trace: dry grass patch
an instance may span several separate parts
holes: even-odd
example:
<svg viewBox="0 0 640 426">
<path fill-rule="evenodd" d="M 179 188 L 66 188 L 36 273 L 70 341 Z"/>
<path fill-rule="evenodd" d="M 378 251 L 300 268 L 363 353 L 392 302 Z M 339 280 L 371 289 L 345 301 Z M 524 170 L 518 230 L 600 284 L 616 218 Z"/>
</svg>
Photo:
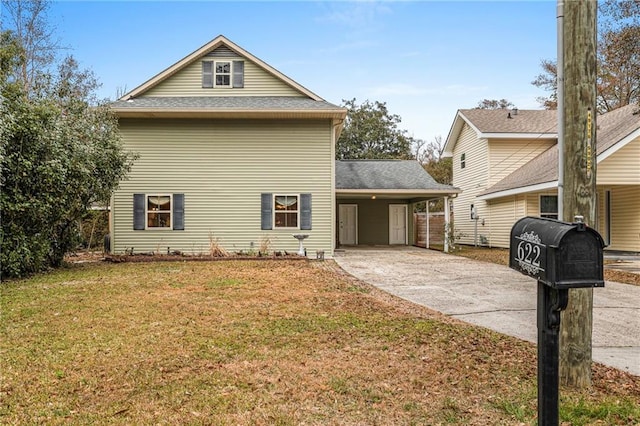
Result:
<svg viewBox="0 0 640 426">
<path fill-rule="evenodd" d="M 536 353 L 532 344 L 452 320 L 379 291 L 321 263 L 293 261 L 233 261 L 225 262 L 174 262 L 83 265 L 26 280 L 1 284 L 0 395 L 0 424 L 210 424 L 233 425 L 273 424 L 286 425 L 309 424 L 530 424 L 535 421 L 536 389 L 535 379 Z M 640 422 L 640 380 L 616 370 L 596 365 L 594 390 L 582 393 L 563 390 L 563 416 L 574 424 L 634 424 Z"/>
</svg>

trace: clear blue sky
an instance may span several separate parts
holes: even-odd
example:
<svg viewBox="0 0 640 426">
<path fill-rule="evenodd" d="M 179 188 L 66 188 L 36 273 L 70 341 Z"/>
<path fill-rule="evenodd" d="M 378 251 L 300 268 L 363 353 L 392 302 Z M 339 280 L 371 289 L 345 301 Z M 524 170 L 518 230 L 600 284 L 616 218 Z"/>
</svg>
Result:
<svg viewBox="0 0 640 426">
<path fill-rule="evenodd" d="M 342 99 L 375 100 L 386 102 L 390 111 L 403 117 L 401 127 L 415 137 L 431 141 L 437 136 L 446 138 L 457 109 L 475 107 L 480 100 L 506 98 L 522 109 L 540 108 L 535 98 L 546 93 L 530 84 L 540 70 L 540 60 L 556 58 L 556 1 L 470 1 L 376 1 L 218 2 L 208 1 L 190 2 L 144 1 L 132 2 L 56 1 L 50 13 L 50 20 L 55 24 L 60 40 L 80 62 L 83 67 L 92 69 L 103 84 L 100 96 L 114 98 L 119 88 L 130 90 L 221 34 L 328 101 L 339 105 Z"/>
</svg>

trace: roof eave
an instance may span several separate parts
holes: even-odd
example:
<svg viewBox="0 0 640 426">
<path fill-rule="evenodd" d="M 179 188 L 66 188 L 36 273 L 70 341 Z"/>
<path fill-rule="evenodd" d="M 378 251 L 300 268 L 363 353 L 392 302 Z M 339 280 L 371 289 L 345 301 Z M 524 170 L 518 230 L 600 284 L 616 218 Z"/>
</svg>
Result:
<svg viewBox="0 0 640 426">
<path fill-rule="evenodd" d="M 499 133 L 496 132 L 492 133 L 479 133 L 477 138 L 486 139 L 557 139 L 557 133 L 505 133 Z"/>
<path fill-rule="evenodd" d="M 499 191 L 494 192 L 477 196 L 476 198 L 479 200 L 489 200 L 501 198 L 520 194 L 540 191 L 557 188 L 558 183 L 557 180 L 552 181 L 510 189 Z"/>
<path fill-rule="evenodd" d="M 355 195 L 360 194 L 371 194 L 373 193 L 377 195 L 392 194 L 409 194 L 432 195 L 439 195 L 458 194 L 462 192 L 459 188 L 443 189 L 372 189 L 344 189 L 336 188 L 336 195 L 347 195 L 351 194 Z"/>
<path fill-rule="evenodd" d="M 597 155 L 597 163 L 599 163 L 607 158 L 640 136 L 640 127 L 634 131 L 602 152 Z"/>
<path fill-rule="evenodd" d="M 267 109 L 263 110 L 247 109 L 183 109 L 149 108 L 141 109 L 119 108 L 116 107 L 111 110 L 120 118 L 235 118 L 239 119 L 244 118 L 261 118 L 265 119 L 274 118 L 288 118 L 327 119 L 342 120 L 346 117 L 347 111 L 342 109 L 289 110 L 285 109 Z"/>
<path fill-rule="evenodd" d="M 458 110 L 455 117 L 448 135 L 443 148 L 442 157 L 445 158 L 453 157 L 453 150 L 456 143 L 458 139 L 464 124 L 464 122 L 468 122 L 468 121 L 461 112 L 462 111 Z"/>
</svg>

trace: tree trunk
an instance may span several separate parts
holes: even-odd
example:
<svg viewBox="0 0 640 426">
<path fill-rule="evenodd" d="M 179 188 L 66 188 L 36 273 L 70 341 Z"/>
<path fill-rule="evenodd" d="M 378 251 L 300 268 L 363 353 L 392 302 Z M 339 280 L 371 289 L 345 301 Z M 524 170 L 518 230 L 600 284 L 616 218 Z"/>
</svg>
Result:
<svg viewBox="0 0 640 426">
<path fill-rule="evenodd" d="M 564 123 L 558 123 L 564 126 L 564 165 L 563 220 L 573 222 L 576 215 L 583 216 L 585 224 L 596 228 L 596 151 L 595 147 L 596 135 L 596 22 L 597 4 L 596 0 L 579 1 L 569 0 L 564 3 Z M 591 386 L 592 342 L 592 325 L 593 289 L 570 289 L 568 307 L 562 314 L 560 328 L 560 384 L 582 388 Z"/>
</svg>

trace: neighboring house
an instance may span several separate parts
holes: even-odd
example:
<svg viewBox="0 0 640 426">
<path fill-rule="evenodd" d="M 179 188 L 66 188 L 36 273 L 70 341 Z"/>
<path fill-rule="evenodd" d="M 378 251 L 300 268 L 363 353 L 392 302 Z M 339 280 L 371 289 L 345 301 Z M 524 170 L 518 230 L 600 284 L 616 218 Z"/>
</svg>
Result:
<svg viewBox="0 0 640 426">
<path fill-rule="evenodd" d="M 297 251 L 298 243 L 293 234 L 309 234 L 304 246 L 313 251 L 322 250 L 331 257 L 336 241 L 335 143 L 339 135 L 348 110 L 329 103 L 224 37 L 219 36 L 131 91 L 111 105 L 118 118 L 124 147 L 139 154 L 128 178 L 120 184 L 111 201 L 110 243 L 112 252 L 164 252 L 177 250 L 190 254 L 207 254 L 214 245 L 230 251 L 258 250 L 266 242 L 271 250 Z"/>
<path fill-rule="evenodd" d="M 460 196 L 454 200 L 454 225 L 456 232 L 462 235 L 459 241 L 464 244 L 478 244 L 496 247 L 508 247 L 510 231 L 515 221 L 524 216 L 558 217 L 557 188 L 558 183 L 557 112 L 545 110 L 473 110 L 458 110 L 445 145 L 444 155 L 453 158 L 453 185 L 463 190 Z M 611 250 L 640 252 L 640 117 L 637 106 L 627 106 L 597 117 L 597 218 L 594 226 L 601 234 Z"/>
</svg>

